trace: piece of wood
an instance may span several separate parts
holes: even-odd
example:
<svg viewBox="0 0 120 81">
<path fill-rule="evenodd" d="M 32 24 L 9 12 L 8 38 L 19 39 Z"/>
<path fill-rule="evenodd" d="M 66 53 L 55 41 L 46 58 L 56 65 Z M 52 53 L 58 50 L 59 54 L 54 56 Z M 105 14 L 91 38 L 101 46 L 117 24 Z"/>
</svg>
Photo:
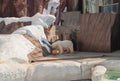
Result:
<svg viewBox="0 0 120 81">
<path fill-rule="evenodd" d="M 80 17 L 80 30 L 78 34 L 77 32 L 77 36 L 78 46 L 79 51 L 92 52 L 109 52 L 119 49 L 120 45 L 120 36 L 119 38 L 120 32 L 120 26 L 119 28 L 120 24 L 119 25 L 120 21 L 119 17 L 120 15 L 116 14 L 108 13 L 100 13 L 96 14 L 81 14 Z"/>
<path fill-rule="evenodd" d="M 102 57 L 104 55 L 102 54 L 88 54 L 84 53 L 80 52 L 82 53 L 78 52 L 80 53 L 69 54 L 55 55 L 51 55 L 46 57 L 42 57 L 35 62 L 39 62 L 48 61 L 52 61 L 65 60 L 69 60 L 78 59 L 87 58 L 91 58 Z M 85 54 L 86 54 L 86 55 L 85 56 Z"/>
</svg>

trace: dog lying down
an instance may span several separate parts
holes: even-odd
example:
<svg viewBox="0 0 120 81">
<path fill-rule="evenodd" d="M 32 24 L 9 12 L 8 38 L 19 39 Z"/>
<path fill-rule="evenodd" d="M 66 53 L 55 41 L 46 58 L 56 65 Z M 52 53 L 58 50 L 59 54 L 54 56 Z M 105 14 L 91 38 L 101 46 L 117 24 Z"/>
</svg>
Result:
<svg viewBox="0 0 120 81">
<path fill-rule="evenodd" d="M 73 53 L 74 52 L 73 45 L 72 41 L 68 40 L 59 41 L 61 40 L 54 42 L 52 45 L 52 49 L 54 50 L 58 50 L 60 52 L 56 52 L 60 54 L 67 53 Z"/>
</svg>

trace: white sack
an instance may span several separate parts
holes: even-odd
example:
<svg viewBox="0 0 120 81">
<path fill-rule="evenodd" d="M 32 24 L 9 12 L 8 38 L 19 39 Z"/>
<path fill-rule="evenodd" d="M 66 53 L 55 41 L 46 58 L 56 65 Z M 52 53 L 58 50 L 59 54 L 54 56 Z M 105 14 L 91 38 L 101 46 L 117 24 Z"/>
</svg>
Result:
<svg viewBox="0 0 120 81">
<path fill-rule="evenodd" d="M 31 21 L 30 17 L 23 17 L 19 18 L 13 17 L 7 17 L 5 18 L 0 18 L 0 22 L 3 21 L 5 22 L 5 25 L 12 24 L 10 23 L 17 22 L 27 22 Z"/>
<path fill-rule="evenodd" d="M 4 64 L 0 64 L 0 81 L 25 81 L 25 79 L 27 72 L 28 65 L 15 63 L 2 63 Z"/>
<path fill-rule="evenodd" d="M 107 61 L 103 61 L 103 62 L 99 64 L 106 67 L 108 71 L 109 70 L 112 71 L 116 71 L 120 72 L 120 60 L 105 60 Z"/>
<path fill-rule="evenodd" d="M 1 21 L 5 21 L 6 26 L 7 25 L 10 24 L 14 22 L 32 22 L 33 25 L 43 25 L 41 26 L 46 27 L 50 26 L 54 21 L 55 23 L 55 18 L 56 20 L 55 16 L 47 14 L 46 15 L 38 13 L 37 12 L 34 16 L 30 17 L 22 17 L 20 18 L 12 17 L 0 18 L 0 23 Z"/>
<path fill-rule="evenodd" d="M 76 62 L 70 62 L 56 63 L 46 62 L 44 63 L 40 63 L 33 66 L 28 69 L 27 80 L 25 81 L 68 81 L 77 80 L 81 79 L 81 64 Z"/>
<path fill-rule="evenodd" d="M 47 9 L 45 8 L 44 7 L 43 14 L 50 14 L 51 9 L 53 6 L 53 10 L 55 14 L 56 13 L 56 9 L 60 4 L 60 0 L 51 0 L 48 2 L 48 6 Z"/>
<path fill-rule="evenodd" d="M 47 39 L 45 33 L 44 32 L 44 28 L 40 25 L 32 25 L 28 26 L 25 26 L 21 28 L 20 28 L 13 32 L 13 34 L 25 34 L 29 35 L 34 38 L 40 41 L 41 45 L 42 44 L 41 40 L 44 38 L 45 39 Z"/>
<path fill-rule="evenodd" d="M 56 19 L 55 16 L 47 14 L 46 15 L 38 13 L 35 14 L 35 15 L 31 17 L 32 25 L 40 25 L 46 28 L 55 22 Z"/>
<path fill-rule="evenodd" d="M 97 66 L 93 68 L 92 69 L 92 78 L 91 76 L 92 81 L 102 81 L 102 79 L 103 79 L 105 74 L 107 70 L 104 66 Z"/>
<path fill-rule="evenodd" d="M 15 60 L 28 61 L 28 59 L 27 55 L 35 49 L 35 46 L 28 40 L 27 40 L 24 36 L 20 35 L 15 34 L 17 35 L 13 34 L 12 34 L 10 35 L 0 35 L 0 61 L 5 60 L 10 60 L 8 59 Z"/>
</svg>

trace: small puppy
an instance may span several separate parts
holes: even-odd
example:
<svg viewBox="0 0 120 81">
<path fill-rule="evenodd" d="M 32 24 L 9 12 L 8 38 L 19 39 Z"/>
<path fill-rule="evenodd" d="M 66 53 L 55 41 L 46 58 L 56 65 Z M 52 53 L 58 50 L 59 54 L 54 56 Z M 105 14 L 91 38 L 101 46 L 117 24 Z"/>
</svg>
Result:
<svg viewBox="0 0 120 81">
<path fill-rule="evenodd" d="M 54 42 L 52 45 L 52 49 L 58 49 L 60 54 L 67 53 L 73 53 L 74 52 L 73 48 L 73 44 L 72 41 L 68 40 L 59 41 L 61 40 Z"/>
</svg>

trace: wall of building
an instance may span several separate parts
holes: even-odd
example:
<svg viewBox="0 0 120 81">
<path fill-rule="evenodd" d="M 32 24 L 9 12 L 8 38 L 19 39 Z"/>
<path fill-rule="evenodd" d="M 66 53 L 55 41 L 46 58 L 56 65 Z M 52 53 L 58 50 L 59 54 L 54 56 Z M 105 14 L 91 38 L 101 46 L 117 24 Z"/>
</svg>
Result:
<svg viewBox="0 0 120 81">
<path fill-rule="evenodd" d="M 116 4 L 120 1 L 118 0 L 83 0 L 83 5 L 84 3 L 83 9 L 84 13 L 98 13 L 102 12 L 109 13 L 118 12 L 118 4 Z"/>
</svg>

